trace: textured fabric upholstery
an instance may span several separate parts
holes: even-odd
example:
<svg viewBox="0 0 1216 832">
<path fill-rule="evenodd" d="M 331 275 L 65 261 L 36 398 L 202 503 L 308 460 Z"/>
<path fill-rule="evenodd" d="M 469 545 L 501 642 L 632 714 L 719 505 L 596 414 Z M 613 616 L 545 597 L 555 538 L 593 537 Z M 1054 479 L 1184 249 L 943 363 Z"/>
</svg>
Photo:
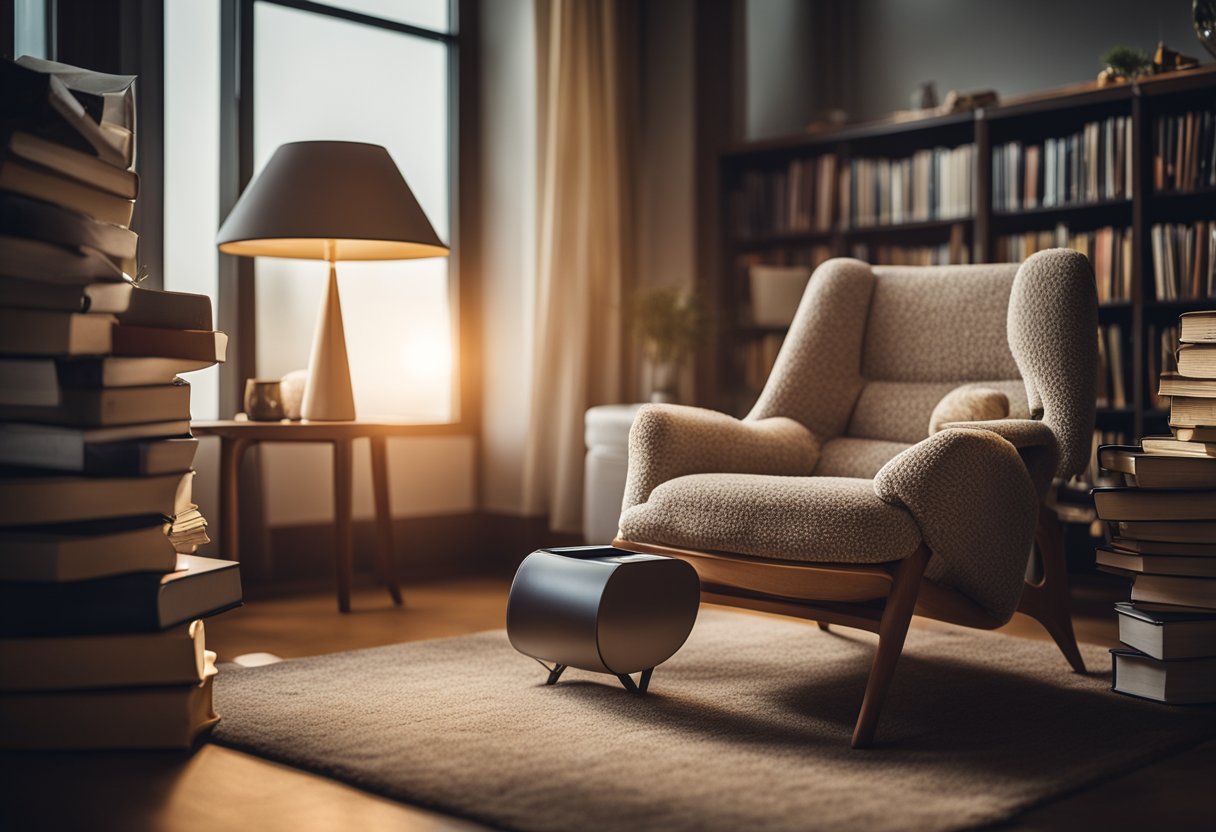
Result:
<svg viewBox="0 0 1216 832">
<path fill-rule="evenodd" d="M 1009 415 L 1009 399 L 1005 393 L 996 389 L 972 385 L 965 385 L 954 389 L 939 401 L 933 410 L 929 422 L 929 435 L 940 432 L 947 423 L 1003 419 Z"/>
<path fill-rule="evenodd" d="M 789 417 L 803 425 L 822 441 L 845 434 L 857 398 L 863 387 L 860 358 L 874 278 L 870 266 L 859 260 L 840 258 L 827 261 L 815 270 L 763 391 L 747 419 L 754 420 L 777 416 Z"/>
<path fill-rule="evenodd" d="M 1096 365 L 1096 294 L 1088 260 L 1073 251 L 1055 250 L 1035 254 L 1022 265 L 875 268 L 845 257 L 824 263 L 813 274 L 769 380 L 752 412 L 742 421 L 696 409 L 654 405 L 641 410 L 630 437 L 630 471 L 619 531 L 624 539 L 761 557 L 842 562 L 872 562 L 905 557 L 923 540 L 932 552 L 926 575 L 965 594 L 998 617 L 1009 618 L 1018 601 L 1041 501 L 1053 474 L 1065 477 L 1085 467 L 1091 443 Z M 941 400 L 961 388 L 997 390 L 1009 399 L 1008 417 L 951 423 L 930 437 L 929 421 Z M 902 513 L 918 532 L 908 536 L 890 512 Z M 861 499 L 864 482 L 885 509 Z"/>
<path fill-rule="evenodd" d="M 924 574 L 929 578 L 960 590 L 1003 621 L 1012 616 L 1020 598 L 1027 557 L 1033 543 L 1039 498 L 1026 467 L 1012 444 L 990 431 L 952 428 L 936 434 L 901 453 L 880 470 L 873 481 L 875 492 L 885 501 L 906 507 L 918 522 L 924 540 L 933 554 Z"/>
<path fill-rule="evenodd" d="M 864 343 L 862 374 L 868 380 L 919 382 L 959 382 L 1019 378 L 1019 368 L 1011 352 L 1005 329 L 1010 294 L 1018 267 L 1014 264 L 971 266 L 907 267 L 872 267 L 875 283 Z"/>
<path fill-rule="evenodd" d="M 879 563 L 903 559 L 917 549 L 922 537 L 910 513 L 879 498 L 870 479 L 811 476 L 787 477 L 740 474 L 700 474 L 675 478 L 656 487 L 647 502 L 624 511 L 621 520 L 622 530 L 630 540 L 653 540 L 657 535 L 668 545 L 702 550 L 707 539 L 718 543 L 718 551 L 796 561 L 854 563 Z"/>
<path fill-rule="evenodd" d="M 645 502 L 656 485 L 688 474 L 705 473 L 757 473 L 787 475 L 809 475 L 813 470 L 819 454 L 819 443 L 804 426 L 789 418 L 777 417 L 759 420 L 740 421 L 724 414 L 701 408 L 648 404 L 641 407 L 634 419 L 629 436 L 629 469 L 626 482 L 624 506 Z"/>
<path fill-rule="evenodd" d="M 1057 467 L 1059 458 L 1058 442 L 1052 429 L 1042 422 L 1028 419 L 996 419 L 946 424 L 943 428 L 969 428 L 989 431 L 1000 436 L 1016 447 L 1041 498 L 1045 496 Z"/>
<path fill-rule="evenodd" d="M 1008 309 L 1009 342 L 1024 378 L 1031 414 L 1052 429 L 1059 444 L 1060 457 L 1055 476 L 1068 477 L 1083 471 L 1090 456 L 1095 415 L 1097 302 L 1092 271 L 1086 257 L 1074 251 L 1057 249 L 1033 254 L 1018 271 Z"/>
<path fill-rule="evenodd" d="M 824 443 L 821 450 L 820 459 L 814 471 L 815 476 L 858 477 L 870 479 L 892 458 L 907 448 L 912 443 L 845 437 L 837 437 Z"/>
</svg>

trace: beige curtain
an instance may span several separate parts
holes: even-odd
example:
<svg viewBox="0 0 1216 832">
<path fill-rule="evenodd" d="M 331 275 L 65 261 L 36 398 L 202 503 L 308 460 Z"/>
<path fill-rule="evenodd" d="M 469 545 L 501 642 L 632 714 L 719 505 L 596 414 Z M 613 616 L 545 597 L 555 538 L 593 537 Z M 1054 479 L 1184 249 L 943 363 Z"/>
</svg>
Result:
<svg viewBox="0 0 1216 832">
<path fill-rule="evenodd" d="M 626 264 L 633 262 L 628 217 L 631 137 L 633 128 L 634 6 L 625 0 L 536 0 L 538 169 L 535 322 L 531 408 L 524 474 L 524 507 L 531 514 L 547 514 L 555 531 L 581 530 L 584 410 L 593 405 L 621 401 L 624 360 L 621 317 Z"/>
</svg>

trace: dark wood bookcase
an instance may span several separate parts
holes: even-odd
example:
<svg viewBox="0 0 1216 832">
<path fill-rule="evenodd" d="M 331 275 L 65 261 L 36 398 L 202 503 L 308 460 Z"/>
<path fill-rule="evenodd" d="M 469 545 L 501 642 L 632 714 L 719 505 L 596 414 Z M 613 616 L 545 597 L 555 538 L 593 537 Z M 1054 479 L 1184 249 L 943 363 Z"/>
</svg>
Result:
<svg viewBox="0 0 1216 832">
<path fill-rule="evenodd" d="M 701 241 L 716 251 L 717 267 L 700 276 L 698 289 L 713 311 L 713 335 L 697 357 L 697 404 L 743 416 L 760 391 L 747 383 L 746 354 L 759 339 L 783 336 L 785 328 L 758 326 L 749 320 L 747 277 L 739 261 L 749 254 L 771 262 L 818 263 L 812 252 L 834 256 L 852 255 L 856 244 L 903 246 L 961 244 L 969 262 L 990 262 L 997 239 L 1005 235 L 1047 230 L 1066 222 L 1069 232 L 1084 232 L 1106 227 L 1131 229 L 1131 298 L 1101 304 L 1100 323 L 1120 326 L 1126 385 L 1126 407 L 1100 407 L 1096 427 L 1129 438 L 1166 431 L 1167 412 L 1155 407 L 1149 380 L 1150 333 L 1173 324 L 1181 312 L 1216 307 L 1216 300 L 1158 301 L 1154 291 L 1150 227 L 1161 222 L 1189 223 L 1216 220 L 1216 188 L 1179 193 L 1153 191 L 1153 126 L 1158 116 L 1216 109 L 1216 65 L 1104 88 L 1084 85 L 1016 100 L 995 107 L 904 122 L 890 121 L 738 145 L 726 149 L 719 158 L 718 240 Z M 923 149 L 969 144 L 975 143 L 973 213 L 961 218 L 857 228 L 844 227 L 837 219 L 829 230 L 740 233 L 733 200 L 744 187 L 745 175 L 783 170 L 792 162 L 834 153 L 841 167 L 856 158 L 901 158 Z M 1075 133 L 1086 123 L 1118 116 L 1131 118 L 1131 197 L 1007 212 L 993 209 L 993 147 L 1011 141 L 1035 142 Z"/>
</svg>

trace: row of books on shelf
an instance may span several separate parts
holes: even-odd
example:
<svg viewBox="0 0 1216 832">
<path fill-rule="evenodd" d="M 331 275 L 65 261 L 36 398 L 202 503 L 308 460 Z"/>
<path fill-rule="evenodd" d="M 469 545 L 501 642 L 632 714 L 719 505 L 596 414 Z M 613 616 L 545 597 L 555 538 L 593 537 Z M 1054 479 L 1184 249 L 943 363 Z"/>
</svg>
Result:
<svg viewBox="0 0 1216 832">
<path fill-rule="evenodd" d="M 970 247 L 963 242 L 961 234 L 952 234 L 949 242 L 938 245 L 922 245 L 918 246 L 864 243 L 858 242 L 851 247 L 850 256 L 863 260 L 874 265 L 897 266 L 921 266 L 967 264 L 971 262 Z"/>
<path fill-rule="evenodd" d="M 1185 342 L 1179 345 L 1179 329 L 1175 326 L 1167 326 L 1157 330 L 1151 323 L 1146 329 L 1146 354 L 1147 388 L 1150 392 L 1153 407 L 1163 410 L 1172 406 L 1171 396 L 1178 394 L 1176 386 L 1178 375 L 1188 376 L 1216 362 L 1210 350 L 1197 349 Z M 1128 356 L 1130 349 L 1124 339 L 1125 331 L 1119 323 L 1109 323 L 1098 327 L 1098 347 L 1099 369 L 1097 389 L 1097 406 L 1102 407 L 1122 408 L 1131 406 Z"/>
<path fill-rule="evenodd" d="M 51 62 L 24 59 L 0 62 L 7 99 L 0 121 L 0 391 L 0 659 L 0 748 L 183 748 L 218 719 L 211 704 L 216 655 L 206 650 L 202 618 L 242 603 L 238 564 L 195 555 L 208 540 L 206 520 L 193 500 L 195 440 L 190 434 L 190 386 L 178 376 L 223 361 L 227 336 L 213 329 L 211 300 L 204 296 L 148 290 L 135 284 L 137 237 L 129 228 L 139 181 L 134 171 L 134 77 L 98 74 Z"/>
<path fill-rule="evenodd" d="M 731 209 L 734 232 L 740 236 L 780 232 L 827 232 L 833 230 L 835 223 L 836 190 L 838 181 L 837 158 L 832 152 L 818 156 L 790 161 L 785 168 L 767 171 L 751 170 L 742 175 L 739 189 L 732 194 Z"/>
<path fill-rule="evenodd" d="M 1147 385 L 1153 407 L 1157 409 L 1169 408 L 1169 400 L 1159 394 L 1161 376 L 1177 370 L 1175 351 L 1179 336 L 1178 327 L 1174 325 L 1163 326 L 1159 331 L 1151 322 L 1146 329 L 1146 362 L 1148 374 Z"/>
<path fill-rule="evenodd" d="M 1216 311 L 1181 315 L 1177 348 L 1180 371 L 1162 374 L 1158 395 L 1170 398 L 1170 436 L 1145 437 L 1138 445 L 1106 445 L 1098 451 L 1099 466 L 1124 480 L 1120 484 L 1093 489 L 1094 505 L 1098 517 L 1112 525 L 1110 542 L 1096 551 L 1099 568 L 1131 578 L 1130 600 L 1116 605 L 1123 648 L 1112 650 L 1115 691 L 1173 704 L 1216 702 Z"/>
<path fill-rule="evenodd" d="M 975 181 L 975 144 L 966 144 L 951 148 L 941 147 L 917 151 L 912 156 L 898 159 L 866 158 L 852 160 L 840 172 L 840 216 L 842 227 L 851 228 L 965 218 L 973 214 Z"/>
<path fill-rule="evenodd" d="M 742 378 L 746 390 L 758 393 L 764 386 L 773 368 L 784 338 L 782 334 L 772 333 L 756 338 L 748 339 L 744 344 L 742 352 Z"/>
<path fill-rule="evenodd" d="M 1006 212 L 1130 198 L 1133 192 L 1132 161 L 1133 157 L 1132 120 L 1129 116 L 1119 116 L 1085 124 L 1079 132 L 1070 135 L 1045 139 L 1041 143 L 1009 142 L 994 146 L 992 153 L 992 206 L 995 211 Z"/>
<path fill-rule="evenodd" d="M 992 258 L 994 262 L 1020 262 L 1035 252 L 1052 248 L 1070 248 L 1085 254 L 1089 260 L 1094 272 L 1099 303 L 1131 300 L 1134 265 L 1132 232 L 1130 228 L 1103 227 L 1092 231 L 1075 232 L 1070 230 L 1067 224 L 1059 223 L 1054 229 L 1002 236 L 995 239 Z"/>
<path fill-rule="evenodd" d="M 1125 408 L 1131 405 L 1131 388 L 1129 370 L 1130 366 L 1129 353 L 1125 349 L 1123 328 L 1118 322 L 1098 326 L 1098 373 L 1096 391 L 1096 403 L 1098 407 Z"/>
<path fill-rule="evenodd" d="M 732 227 L 737 237 L 782 232 L 828 232 L 838 227 L 862 227 L 965 217 L 973 212 L 974 145 L 923 150 L 902 158 L 857 158 L 842 165 L 835 152 L 792 160 L 782 168 L 746 171 L 731 198 Z M 1116 116 L 1086 123 L 1078 132 L 1033 142 L 1009 141 L 992 147 L 992 208 L 998 212 L 1013 212 L 1132 198 L 1134 190 L 1133 162 L 1135 144 L 1131 116 Z M 1216 111 L 1201 110 L 1158 116 L 1153 123 L 1153 186 L 1156 191 L 1189 192 L 1216 187 Z"/>
<path fill-rule="evenodd" d="M 1203 221 L 1190 224 L 1154 224 L 1150 231 L 1153 265 L 1155 298 L 1159 301 L 1216 298 L 1216 221 Z"/>
<path fill-rule="evenodd" d="M 1154 155 L 1153 182 L 1155 190 L 1162 191 L 1187 192 L 1216 187 L 1216 111 L 1206 110 L 1159 116 L 1155 119 L 1153 133 Z"/>
</svg>

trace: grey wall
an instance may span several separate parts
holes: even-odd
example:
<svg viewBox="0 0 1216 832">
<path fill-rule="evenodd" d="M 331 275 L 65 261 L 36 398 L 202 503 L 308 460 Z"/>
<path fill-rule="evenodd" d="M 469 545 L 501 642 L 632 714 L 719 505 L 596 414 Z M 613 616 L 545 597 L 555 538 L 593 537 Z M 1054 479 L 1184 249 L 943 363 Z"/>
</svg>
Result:
<svg viewBox="0 0 1216 832">
<path fill-rule="evenodd" d="M 1129 45 L 1151 53 L 1160 37 L 1174 50 L 1211 62 L 1191 28 L 1191 0 L 914 0 L 856 0 L 857 84 L 853 115 L 871 119 L 908 106 L 911 91 L 922 81 L 935 81 L 940 95 L 951 89 L 994 89 L 1005 97 L 1093 79 L 1101 68 L 1097 58 L 1113 45 Z"/>
<path fill-rule="evenodd" d="M 745 97 L 744 128 L 748 139 L 797 132 L 807 123 L 818 103 L 813 100 L 811 80 L 813 69 L 811 38 L 813 3 L 806 0 L 747 0 L 744 13 L 746 59 L 743 66 Z"/>
</svg>

